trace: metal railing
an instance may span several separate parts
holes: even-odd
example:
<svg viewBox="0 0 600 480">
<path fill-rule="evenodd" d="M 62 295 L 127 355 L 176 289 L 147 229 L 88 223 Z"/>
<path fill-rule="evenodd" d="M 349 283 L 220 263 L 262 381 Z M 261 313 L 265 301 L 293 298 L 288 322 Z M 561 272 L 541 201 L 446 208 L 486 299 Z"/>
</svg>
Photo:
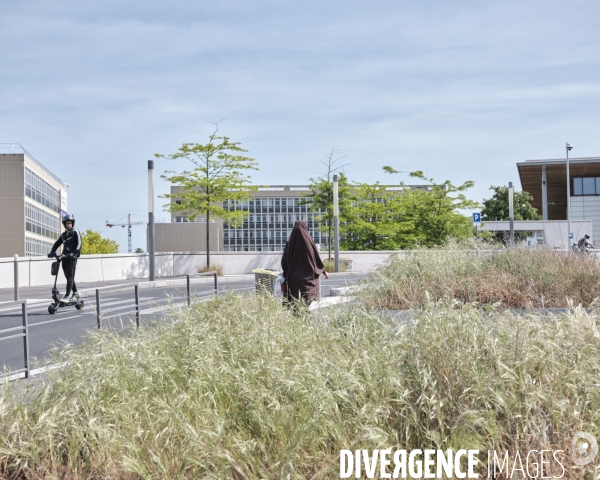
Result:
<svg viewBox="0 0 600 480">
<path fill-rule="evenodd" d="M 107 310 L 102 308 L 101 301 L 101 291 L 117 290 L 121 290 L 134 287 L 134 293 L 136 324 L 137 329 L 140 325 L 140 311 L 139 292 L 140 284 L 149 283 L 151 282 L 142 282 L 134 284 L 124 284 L 95 288 L 97 328 L 102 330 L 102 320 L 133 312 L 123 311 L 123 306 L 112 308 Z M 193 276 L 187 275 L 168 277 L 169 279 L 182 277 L 186 279 L 186 299 L 188 307 L 191 305 L 191 279 L 197 277 L 210 276 L 214 276 L 214 294 L 218 295 L 218 274 L 215 270 L 198 274 Z M 111 315 L 105 313 L 118 312 Z"/>
<path fill-rule="evenodd" d="M 139 328 L 140 317 L 139 298 L 139 284 L 124 284 L 95 288 L 96 306 L 97 329 L 102 329 L 102 318 L 107 319 L 113 317 L 122 315 L 126 313 L 132 313 L 130 312 L 123 312 L 123 307 L 121 306 L 109 309 L 103 311 L 101 305 L 101 291 L 118 290 L 134 287 L 135 312 L 136 318 L 136 327 Z M 112 315 L 104 315 L 107 313 L 114 312 L 119 310 L 119 312 Z"/>
<path fill-rule="evenodd" d="M 139 328 L 140 324 L 140 299 L 139 294 L 140 284 L 152 282 L 142 282 L 134 284 L 124 284 L 95 288 L 96 304 L 96 312 L 97 328 L 102 330 L 102 322 L 109 318 L 135 312 L 135 317 L 136 327 Z M 29 378 L 31 374 L 30 354 L 29 345 L 29 328 L 52 323 L 64 321 L 73 319 L 72 317 L 60 318 L 29 324 L 27 311 L 28 305 L 27 300 L 16 300 L 18 301 L 0 302 L 0 309 L 21 307 L 22 326 L 12 327 L 0 330 L 0 342 L 14 339 L 23 338 L 23 352 L 24 368 L 13 370 L 4 374 L 0 374 L 0 378 L 17 375 L 24 373 L 24 378 Z M 103 309 L 101 301 L 102 297 L 102 293 L 112 290 L 122 290 L 132 287 L 134 290 L 134 309 L 128 312 L 122 310 L 129 307 L 120 306 L 115 308 Z M 214 276 L 214 295 L 218 295 L 218 275 L 216 271 L 209 271 L 194 276 L 186 275 L 166 278 L 173 278 L 184 277 L 186 280 L 186 300 L 188 307 L 191 305 L 191 279 L 208 276 Z M 9 333 L 13 333 L 12 335 L 2 336 Z"/>
<path fill-rule="evenodd" d="M 20 301 L 2 302 L 0 304 L 0 308 L 9 308 L 17 305 L 21 305 L 22 317 L 22 325 L 18 327 L 14 327 L 0 330 L 0 335 L 17 331 L 21 331 L 19 333 L 4 337 L 0 337 L 0 342 L 3 341 L 18 338 L 23 338 L 23 348 L 24 368 L 4 374 L 0 375 L 0 378 L 10 375 L 25 373 L 25 378 L 29 378 L 30 374 L 29 349 L 29 336 L 27 310 L 27 300 L 18 300 Z"/>
</svg>

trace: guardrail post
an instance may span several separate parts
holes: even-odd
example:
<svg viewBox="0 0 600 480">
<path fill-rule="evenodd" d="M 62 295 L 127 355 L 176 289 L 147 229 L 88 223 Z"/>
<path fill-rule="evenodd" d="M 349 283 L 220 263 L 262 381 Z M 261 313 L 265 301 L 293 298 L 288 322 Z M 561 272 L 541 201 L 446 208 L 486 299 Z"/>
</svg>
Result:
<svg viewBox="0 0 600 480">
<path fill-rule="evenodd" d="M 214 285 L 215 295 L 218 295 L 218 274 L 216 271 L 214 274 Z"/>
<path fill-rule="evenodd" d="M 136 326 L 139 330 L 140 322 L 140 317 L 139 296 L 139 284 L 135 284 L 135 294 L 136 314 Z"/>
<path fill-rule="evenodd" d="M 188 308 L 191 304 L 191 300 L 190 281 L 190 275 L 185 275 L 186 277 L 187 298 Z"/>
<path fill-rule="evenodd" d="M 96 289 L 96 306 L 97 324 L 97 328 L 101 330 L 101 312 L 100 297 L 100 293 L 99 289 Z"/>
<path fill-rule="evenodd" d="M 19 300 L 19 277 L 18 258 L 18 254 L 14 254 L 14 300 L 17 301 Z"/>
<path fill-rule="evenodd" d="M 317 301 L 320 301 L 321 299 L 321 277 L 317 278 L 317 282 L 318 286 L 317 291 Z"/>
<path fill-rule="evenodd" d="M 24 348 L 24 361 L 26 370 L 25 374 L 25 378 L 30 378 L 30 373 L 29 350 L 29 344 L 28 340 L 29 340 L 28 328 L 27 305 L 27 300 L 25 300 L 22 305 L 22 314 L 24 334 L 23 340 Z"/>
</svg>

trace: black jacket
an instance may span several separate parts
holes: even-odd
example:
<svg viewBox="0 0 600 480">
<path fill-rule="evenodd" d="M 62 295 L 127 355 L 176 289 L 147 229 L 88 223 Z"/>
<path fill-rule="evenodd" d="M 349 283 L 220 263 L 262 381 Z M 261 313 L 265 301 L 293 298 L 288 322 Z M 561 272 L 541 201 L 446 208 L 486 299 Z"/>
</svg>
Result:
<svg viewBox="0 0 600 480">
<path fill-rule="evenodd" d="M 64 231 L 55 243 L 50 254 L 54 254 L 58 248 L 62 244 L 63 246 L 63 255 L 72 254 L 72 257 L 79 258 L 82 244 L 82 241 L 80 232 L 74 228 L 70 232 Z"/>
</svg>

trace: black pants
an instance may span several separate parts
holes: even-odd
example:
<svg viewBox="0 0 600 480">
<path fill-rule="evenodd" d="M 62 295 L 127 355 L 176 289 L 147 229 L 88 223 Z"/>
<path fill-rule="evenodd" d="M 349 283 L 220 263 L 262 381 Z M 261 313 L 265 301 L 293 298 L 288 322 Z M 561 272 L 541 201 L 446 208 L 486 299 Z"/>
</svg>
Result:
<svg viewBox="0 0 600 480">
<path fill-rule="evenodd" d="M 66 296 L 70 296 L 71 292 L 76 293 L 77 289 L 74 278 L 76 269 L 77 259 L 75 258 L 66 258 L 62 260 L 62 269 L 67 281 L 66 290 Z"/>
</svg>

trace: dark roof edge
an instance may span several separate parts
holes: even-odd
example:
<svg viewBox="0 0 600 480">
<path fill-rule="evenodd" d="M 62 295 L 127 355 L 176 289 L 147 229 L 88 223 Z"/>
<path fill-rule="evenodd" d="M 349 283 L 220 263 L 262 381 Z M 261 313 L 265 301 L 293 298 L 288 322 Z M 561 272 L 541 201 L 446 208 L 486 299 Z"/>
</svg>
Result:
<svg viewBox="0 0 600 480">
<path fill-rule="evenodd" d="M 566 164 L 566 158 L 559 159 L 552 159 L 530 160 L 526 160 L 522 162 L 517 162 L 517 167 L 524 166 L 532 166 L 548 164 Z M 600 163 L 600 157 L 581 157 L 579 158 L 570 158 L 568 163 Z"/>
</svg>

